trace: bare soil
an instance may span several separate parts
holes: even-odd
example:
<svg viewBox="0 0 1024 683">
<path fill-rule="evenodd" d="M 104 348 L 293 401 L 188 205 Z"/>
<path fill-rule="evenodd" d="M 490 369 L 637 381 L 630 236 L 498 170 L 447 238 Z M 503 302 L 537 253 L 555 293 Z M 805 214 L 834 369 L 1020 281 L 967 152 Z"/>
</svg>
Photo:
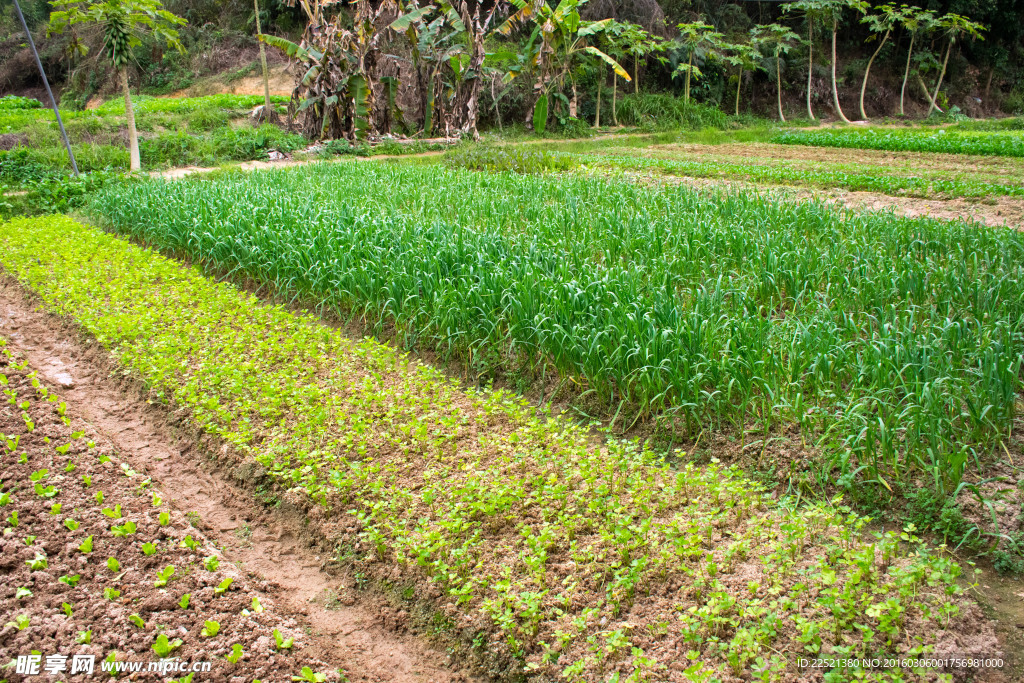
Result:
<svg viewBox="0 0 1024 683">
<path fill-rule="evenodd" d="M 30 510 L 19 504 L 23 521 L 16 534 L 3 537 L 3 556 L 20 558 L 0 568 L 10 579 L 0 591 L 0 611 L 13 616 L 19 610 L 12 602 L 16 586 L 31 585 L 41 609 L 52 615 L 68 589 L 55 581 L 61 573 L 77 572 L 83 575 L 81 586 L 107 571 L 103 564 L 119 540 L 126 559 L 122 559 L 121 601 L 117 604 L 79 588 L 75 594 L 75 632 L 93 628 L 93 649 L 100 658 L 116 647 L 120 659 L 157 659 L 150 647 L 157 618 L 169 636 L 184 639 L 179 655 L 195 660 L 214 659 L 212 680 L 251 681 L 255 675 L 269 681 L 286 681 L 304 665 L 325 673 L 342 668 L 350 681 L 443 683 L 472 680 L 445 661 L 447 656 L 410 632 L 411 618 L 381 595 L 358 590 L 353 577 L 330 571 L 329 561 L 307 546 L 299 515 L 284 505 L 275 513 L 256 506 L 250 493 L 202 465 L 202 448 L 190 435 L 178 433 L 161 409 L 142 402 L 129 385 L 120 382 L 105 357 L 57 319 L 34 309 L 17 286 L 5 280 L 0 285 L 0 333 L 67 405 L 74 426 L 97 444 L 96 453 L 112 454 L 138 474 L 130 479 L 119 475 L 121 468 L 100 465 L 94 455 L 74 452 L 76 472 L 59 483 L 65 510 L 87 506 L 102 523 L 98 505 L 86 500 L 102 489 L 107 507 L 121 501 L 126 514 L 139 521 L 138 539 L 163 534 L 169 547 L 150 558 L 142 556 L 135 541 L 110 538 L 101 525 L 96 527 L 97 550 L 86 564 L 68 540 L 69 530 L 51 522 L 41 501 Z M 61 617 L 40 617 L 43 629 L 6 627 L 0 634 L 0 659 L 7 661 L 32 649 L 57 652 L 68 648 L 74 634 Z M 150 575 L 168 563 L 183 568 L 205 553 L 222 557 L 217 573 L 197 569 L 171 584 L 170 597 L 153 587 Z M 28 465 L 14 467 L 8 454 L 2 459 L 4 489 L 14 482 L 27 482 L 47 448 L 33 442 Z M 20 555 L 33 555 L 20 539 L 31 530 L 51 555 L 48 574 L 30 574 Z M 155 493 L 163 499 L 172 521 L 168 527 L 159 527 L 148 497 Z M 0 431 L 11 434 L 22 418 L 6 404 L 0 408 Z M 205 618 L 220 621 L 222 637 L 211 640 L 213 650 L 199 634 Z M 127 614 L 136 608 L 148 620 L 145 631 L 128 637 Z M 228 640 L 241 643 L 246 654 L 232 671 L 222 656 L 229 648 Z M 275 653 L 271 631 L 275 627 L 296 641 L 293 649 Z M 222 574 L 236 578 L 229 595 L 212 598 Z M 267 610 L 244 618 L 237 614 L 251 603 L 255 595 Z M 189 534 L 203 550 L 190 553 L 175 544 Z M 176 602 L 184 592 L 192 592 L 192 609 L 185 611 Z M 140 498 L 134 487 L 147 478 L 151 483 Z M 80 474 L 92 474 L 92 487 L 85 491 Z M 85 519 L 76 513 L 83 526 L 74 537 L 85 537 Z M 38 433 L 51 428 L 39 421 Z M 151 604 L 153 617 L 141 611 Z"/>
<path fill-rule="evenodd" d="M 837 189 L 813 189 L 790 186 L 757 184 L 743 181 L 656 175 L 633 171 L 625 175 L 637 181 L 679 184 L 701 189 L 715 190 L 719 189 L 774 193 L 785 199 L 796 201 L 813 199 L 837 206 L 859 211 L 880 211 L 908 217 L 924 217 L 945 220 L 973 221 L 983 225 L 1024 229 L 1024 199 L 1011 197 L 995 197 L 987 199 L 984 203 L 961 199 L 928 199 L 890 196 L 885 194 Z"/>
</svg>

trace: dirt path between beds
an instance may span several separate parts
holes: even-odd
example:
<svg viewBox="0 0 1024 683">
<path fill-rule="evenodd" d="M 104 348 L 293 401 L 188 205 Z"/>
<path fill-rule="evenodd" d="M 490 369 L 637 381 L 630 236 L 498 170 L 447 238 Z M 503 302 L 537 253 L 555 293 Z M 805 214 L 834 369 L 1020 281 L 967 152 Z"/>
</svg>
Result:
<svg viewBox="0 0 1024 683">
<path fill-rule="evenodd" d="M 446 655 L 407 630 L 408 616 L 379 596 L 357 591 L 353 579 L 325 571 L 329 558 L 316 555 L 300 540 L 298 522 L 256 506 L 248 493 L 199 465 L 195 445 L 173 434 L 166 412 L 130 395 L 104 363 L 104 352 L 80 339 L 57 318 L 34 308 L 18 285 L 0 275 L 0 333 L 68 403 L 68 411 L 89 422 L 138 471 L 153 479 L 153 486 L 172 507 L 183 511 L 241 572 L 264 584 L 278 606 L 306 632 L 309 653 L 322 661 L 342 664 L 350 681 L 414 683 L 450 683 L 475 680 L 446 659 Z"/>
</svg>

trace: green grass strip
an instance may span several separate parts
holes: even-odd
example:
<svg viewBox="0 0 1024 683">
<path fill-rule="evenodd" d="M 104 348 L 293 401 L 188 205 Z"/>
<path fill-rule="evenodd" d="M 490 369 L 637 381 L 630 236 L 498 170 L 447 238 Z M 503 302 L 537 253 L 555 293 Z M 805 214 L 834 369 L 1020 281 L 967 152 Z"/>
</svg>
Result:
<svg viewBox="0 0 1024 683">
<path fill-rule="evenodd" d="M 382 577 L 398 566 L 404 579 L 442 606 L 440 621 L 493 653 L 512 655 L 515 666 L 571 681 L 605 680 L 613 671 L 630 681 L 699 681 L 742 675 L 766 680 L 798 674 L 794 660 L 802 654 L 832 653 L 846 657 L 929 653 L 945 628 L 970 629 L 957 617 L 965 603 L 955 580 L 960 567 L 907 534 L 859 534 L 864 521 L 825 504 L 797 510 L 780 506 L 734 471 L 717 466 L 670 469 L 628 443 L 595 448 L 585 432 L 560 420 L 535 416 L 530 407 L 503 392 L 464 392 L 444 376 L 373 340 L 353 341 L 309 315 L 291 313 L 132 244 L 61 216 L 0 224 L 0 262 L 53 312 L 75 321 L 112 353 L 121 366 L 149 386 L 153 396 L 256 461 L 290 494 L 318 501 L 338 532 L 338 557 Z M 842 667 L 831 680 L 888 680 L 890 673 Z"/>
<path fill-rule="evenodd" d="M 879 150 L 1024 157 L 1024 134 L 1016 132 L 957 131 L 953 129 L 926 130 L 884 129 L 826 129 L 811 131 L 789 131 L 778 134 L 771 139 L 773 143 L 845 148 L 874 149 Z"/>
<path fill-rule="evenodd" d="M 824 188 L 841 188 L 852 191 L 876 192 L 892 196 L 967 198 L 982 198 L 992 196 L 1024 197 L 1024 184 L 1013 185 L 965 179 L 953 179 L 923 175 L 892 175 L 880 170 L 870 173 L 857 173 L 827 167 L 814 170 L 791 168 L 781 165 L 759 165 L 752 162 L 743 163 L 661 160 L 614 154 L 593 154 L 582 157 L 583 163 L 633 170 L 657 170 L 667 175 L 744 181 L 749 182 Z"/>
</svg>

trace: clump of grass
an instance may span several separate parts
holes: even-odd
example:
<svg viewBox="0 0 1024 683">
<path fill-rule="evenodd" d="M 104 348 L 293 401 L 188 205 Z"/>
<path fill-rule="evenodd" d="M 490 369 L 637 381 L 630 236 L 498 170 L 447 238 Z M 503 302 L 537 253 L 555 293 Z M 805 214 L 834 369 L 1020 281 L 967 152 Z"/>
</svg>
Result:
<svg viewBox="0 0 1024 683">
<path fill-rule="evenodd" d="M 572 157 L 526 147 L 475 145 L 469 145 L 456 148 L 446 153 L 443 161 L 450 167 L 493 172 L 510 172 L 520 174 L 534 174 L 569 170 L 578 165 Z"/>
</svg>

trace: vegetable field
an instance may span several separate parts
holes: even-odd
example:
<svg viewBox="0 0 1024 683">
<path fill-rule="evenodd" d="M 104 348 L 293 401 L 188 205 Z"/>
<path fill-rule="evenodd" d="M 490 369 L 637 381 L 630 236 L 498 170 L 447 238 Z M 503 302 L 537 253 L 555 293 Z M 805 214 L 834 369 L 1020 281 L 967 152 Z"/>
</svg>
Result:
<svg viewBox="0 0 1024 683">
<path fill-rule="evenodd" d="M 613 441 L 597 449 L 584 429 L 536 414 L 531 407 L 505 392 L 463 391 L 442 374 L 372 340 L 353 341 L 310 315 L 287 312 L 140 247 L 62 217 L 14 221 L 0 227 L 3 266 L 52 311 L 77 324 L 112 353 L 120 367 L 147 385 L 152 400 L 174 406 L 183 420 L 230 445 L 261 468 L 270 481 L 263 491 L 301 497 L 311 506 L 310 519 L 330 519 L 335 558 L 434 599 L 438 626 L 473 640 L 475 647 L 511 663 L 513 670 L 574 681 L 617 680 L 685 681 L 721 679 L 822 680 L 824 670 L 798 667 L 798 656 L 834 651 L 852 657 L 897 653 L 909 657 L 936 653 L 939 641 L 973 654 L 987 634 L 956 581 L 961 568 L 944 553 L 921 542 L 911 532 L 870 532 L 838 500 L 797 508 L 778 503 L 734 470 L 718 466 L 670 468 L 636 445 Z M 839 667 L 827 680 L 888 680 L 891 672 Z M 477 216 L 476 234 L 513 237 L 519 225 L 490 226 L 467 204 L 461 219 Z M 740 218 L 744 205 L 722 198 L 722 210 Z M 469 175 L 435 177 L 447 183 L 469 182 Z M 933 677 L 939 671 L 905 671 L 906 676 Z M 500 197 L 524 198 L 507 187 Z M 30 495 L 27 484 L 18 484 L 19 496 Z M 399 214 L 382 214 L 396 225 Z"/>
<path fill-rule="evenodd" d="M 806 145 L 826 147 L 876 149 L 881 150 L 1024 157 L 1024 131 L 1010 132 L 964 131 L 953 129 L 869 129 L 865 130 L 847 129 L 787 131 L 773 137 L 772 141 L 781 144 Z"/>
<path fill-rule="evenodd" d="M 1018 232 L 878 214 L 838 214 L 814 203 L 793 204 L 740 194 L 702 194 L 681 188 L 651 188 L 578 176 L 528 177 L 385 165 L 319 165 L 285 172 L 170 183 L 152 182 L 112 188 L 98 196 L 89 211 L 117 232 L 229 276 L 393 335 L 407 347 L 423 346 L 464 361 L 478 373 L 515 372 L 592 397 L 620 427 L 646 420 L 676 441 L 692 442 L 711 429 L 733 434 L 744 445 L 793 429 L 821 455 L 812 472 L 818 487 L 860 490 L 928 489 L 941 499 L 958 493 L 1003 455 L 1016 411 L 1024 337 L 1024 238 Z"/>
</svg>

